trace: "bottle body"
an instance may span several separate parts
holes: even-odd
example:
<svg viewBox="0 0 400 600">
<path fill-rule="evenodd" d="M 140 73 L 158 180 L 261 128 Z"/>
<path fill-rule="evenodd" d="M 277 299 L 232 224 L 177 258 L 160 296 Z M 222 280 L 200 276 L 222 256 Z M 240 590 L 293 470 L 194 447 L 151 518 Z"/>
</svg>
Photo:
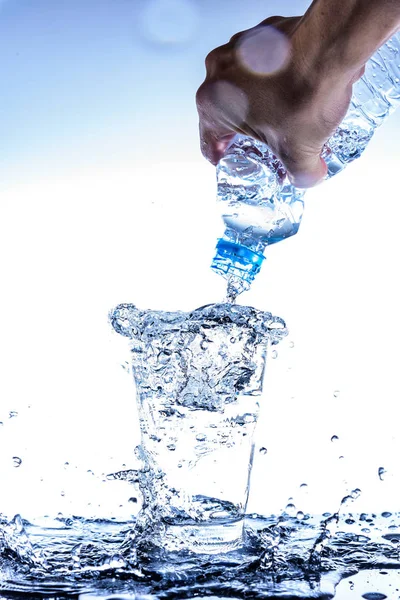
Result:
<svg viewBox="0 0 400 600">
<path fill-rule="evenodd" d="M 297 233 L 300 225 L 304 206 L 304 191 L 294 187 L 290 182 L 282 164 L 266 145 L 249 137 L 236 136 L 217 166 L 217 196 L 225 226 L 224 236 L 217 243 L 216 253 L 211 268 L 227 279 L 232 291 L 236 295 L 249 288 L 263 261 L 265 248 Z M 327 178 L 334 176 L 363 153 L 375 130 L 400 103 L 400 34 L 397 33 L 373 55 L 366 65 L 365 74 L 353 87 L 352 99 L 347 113 L 341 124 L 325 145 L 322 155 L 327 164 L 328 170 Z"/>
</svg>

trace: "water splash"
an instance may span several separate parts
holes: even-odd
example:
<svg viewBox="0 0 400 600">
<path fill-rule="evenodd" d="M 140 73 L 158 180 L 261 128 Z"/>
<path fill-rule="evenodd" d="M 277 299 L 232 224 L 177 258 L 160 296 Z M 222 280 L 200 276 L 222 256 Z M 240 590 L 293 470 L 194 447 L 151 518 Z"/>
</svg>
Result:
<svg viewBox="0 0 400 600">
<path fill-rule="evenodd" d="M 153 545 L 166 548 L 170 551 L 187 550 L 209 554 L 232 550 L 242 543 L 243 521 L 249 487 L 249 475 L 252 465 L 254 449 L 253 435 L 258 415 L 258 397 L 261 393 L 266 356 L 269 345 L 277 344 L 287 333 L 283 320 L 252 308 L 226 303 L 205 306 L 188 313 L 179 312 L 143 311 L 129 304 L 119 305 L 109 317 L 115 330 L 131 340 L 132 368 L 136 384 L 142 444 L 136 449 L 143 466 L 137 476 L 144 504 L 135 525 L 134 540 L 137 545 Z M 235 477 L 231 476 L 235 464 Z"/>
<path fill-rule="evenodd" d="M 284 514 L 267 518 L 253 515 L 246 520 L 246 543 L 242 549 L 219 555 L 200 555 L 188 552 L 171 554 L 150 547 L 138 549 L 132 542 L 133 521 L 117 522 L 102 520 L 86 520 L 78 517 L 43 519 L 37 523 L 30 523 L 18 516 L 9 521 L 0 517 L 0 589 L 2 597 L 7 591 L 25 593 L 29 599 L 34 593 L 47 595 L 63 594 L 63 598 L 73 594 L 125 594 L 145 595 L 150 598 L 180 598 L 211 595 L 215 597 L 258 598 L 288 597 L 293 598 L 333 598 L 338 580 L 363 569 L 389 569 L 400 568 L 399 542 L 400 538 L 400 512 L 387 517 L 352 513 L 354 525 L 346 525 L 350 513 L 324 518 L 305 514 L 301 519 Z M 369 517 L 373 517 L 374 525 L 367 536 L 360 531 Z"/>
<path fill-rule="evenodd" d="M 29 522 L 18 515 L 11 518 L 0 515 L 0 593 L 5 598 L 21 594 L 30 599 L 34 595 L 89 598 L 91 594 L 168 599 L 211 596 L 216 599 L 229 597 L 240 598 L 333 598 L 337 584 L 341 578 L 367 568 L 400 568 L 400 513 L 383 512 L 380 516 L 347 512 L 362 491 L 356 488 L 340 501 L 337 512 L 320 516 L 305 514 L 290 498 L 282 515 L 267 517 L 252 515 L 245 518 L 244 545 L 228 552 L 199 554 L 192 550 L 170 551 L 152 542 L 162 531 L 146 533 L 149 513 L 142 513 L 137 520 L 120 522 L 60 516 Z M 179 329 L 183 322 L 198 354 L 205 356 L 210 346 L 216 348 L 214 366 L 221 367 L 217 360 L 232 363 L 232 353 L 246 346 L 246 341 L 235 328 L 238 323 L 255 325 L 255 310 L 228 304 L 197 309 L 188 320 L 187 313 L 170 313 L 162 319 L 152 311 L 131 310 L 132 305 L 121 305 L 113 312 L 114 326 L 124 336 L 136 339 L 133 351 L 140 352 L 140 338 L 154 349 L 159 328 Z M 164 406 L 163 418 L 180 420 L 182 410 L 186 420 L 195 417 L 193 428 L 195 457 L 180 455 L 179 440 L 161 436 L 159 428 L 148 432 L 150 441 L 155 448 L 164 444 L 178 471 L 183 469 L 183 460 L 199 460 L 221 424 L 215 420 L 234 402 L 230 394 L 220 406 L 212 394 L 205 394 L 205 382 L 199 394 L 193 389 L 187 399 L 187 380 L 177 389 L 168 372 L 172 360 L 178 360 L 176 348 L 168 346 L 162 345 L 146 359 L 158 369 L 152 383 L 157 391 L 160 384 L 175 389 L 180 411 Z M 105 475 L 106 480 L 126 481 L 133 486 L 129 500 L 133 505 L 138 502 L 137 487 L 171 493 L 172 502 L 174 497 L 172 489 L 150 476 L 145 459 L 143 468 L 122 470 Z M 257 325 L 256 337 L 270 336 L 274 344 L 287 332 L 282 321 L 268 316 Z M 258 364 L 253 355 L 246 373 L 230 372 L 230 387 L 244 375 L 239 388 L 250 390 Z M 224 351 L 213 337 L 212 327 L 199 327 L 199 320 L 206 314 L 208 319 L 228 328 Z M 253 426 L 252 411 L 237 413 L 230 421 L 230 430 L 244 432 Z M 229 378 L 229 371 L 222 371 L 215 379 L 213 389 Z M 198 417 L 204 407 L 214 418 L 208 423 L 202 422 Z M 161 503 L 147 503 L 153 511 L 165 505 L 166 499 L 161 494 Z M 227 310 L 235 319 L 226 320 Z M 260 454 L 266 454 L 266 447 L 261 447 Z M 143 448 L 137 451 L 143 460 Z"/>
</svg>

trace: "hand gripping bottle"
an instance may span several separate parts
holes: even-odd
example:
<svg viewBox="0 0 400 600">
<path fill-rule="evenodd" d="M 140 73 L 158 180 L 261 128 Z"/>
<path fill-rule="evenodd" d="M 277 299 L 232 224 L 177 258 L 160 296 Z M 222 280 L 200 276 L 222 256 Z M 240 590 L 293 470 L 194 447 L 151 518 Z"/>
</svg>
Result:
<svg viewBox="0 0 400 600">
<path fill-rule="evenodd" d="M 248 289 L 261 267 L 266 247 L 296 234 L 300 226 L 304 205 L 304 191 L 291 185 L 282 164 L 266 145 L 248 137 L 236 136 L 217 166 L 217 197 L 225 226 L 225 232 L 218 241 L 211 268 L 228 280 L 228 295 L 235 296 Z M 328 166 L 328 178 L 343 170 L 345 166 L 362 154 L 375 130 L 400 103 L 400 31 L 380 48 L 367 63 L 364 75 L 354 84 L 351 102 L 347 113 L 341 124 L 324 147 L 322 155 Z"/>
</svg>

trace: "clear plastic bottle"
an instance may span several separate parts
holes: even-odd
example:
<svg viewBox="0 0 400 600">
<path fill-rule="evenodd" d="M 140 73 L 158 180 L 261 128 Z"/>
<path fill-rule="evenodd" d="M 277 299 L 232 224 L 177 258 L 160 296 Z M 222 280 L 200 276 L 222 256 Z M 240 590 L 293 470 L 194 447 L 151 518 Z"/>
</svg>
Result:
<svg viewBox="0 0 400 600">
<path fill-rule="evenodd" d="M 300 226 L 304 205 L 304 191 L 291 185 L 282 164 L 266 145 L 248 137 L 236 136 L 217 166 L 217 196 L 226 228 L 223 237 L 219 239 L 211 268 L 228 280 L 228 295 L 235 296 L 248 289 L 261 267 L 266 247 L 296 234 Z M 378 50 L 367 63 L 364 76 L 353 86 L 352 99 L 347 113 L 341 124 L 325 146 L 322 155 L 328 166 L 328 178 L 336 174 L 363 153 L 375 130 L 400 103 L 400 31 Z"/>
</svg>

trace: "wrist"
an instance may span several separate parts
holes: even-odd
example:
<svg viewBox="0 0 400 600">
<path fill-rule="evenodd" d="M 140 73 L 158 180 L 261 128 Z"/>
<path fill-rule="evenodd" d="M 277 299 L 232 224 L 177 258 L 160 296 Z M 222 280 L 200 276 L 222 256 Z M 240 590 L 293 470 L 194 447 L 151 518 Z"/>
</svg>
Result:
<svg viewBox="0 0 400 600">
<path fill-rule="evenodd" d="M 299 67 L 308 80 L 317 82 L 329 79 L 333 81 L 352 81 L 355 74 L 359 72 L 375 51 L 400 29 L 400 2 L 393 0 L 315 0 L 299 23 L 293 35 L 293 55 L 298 57 Z"/>
</svg>

